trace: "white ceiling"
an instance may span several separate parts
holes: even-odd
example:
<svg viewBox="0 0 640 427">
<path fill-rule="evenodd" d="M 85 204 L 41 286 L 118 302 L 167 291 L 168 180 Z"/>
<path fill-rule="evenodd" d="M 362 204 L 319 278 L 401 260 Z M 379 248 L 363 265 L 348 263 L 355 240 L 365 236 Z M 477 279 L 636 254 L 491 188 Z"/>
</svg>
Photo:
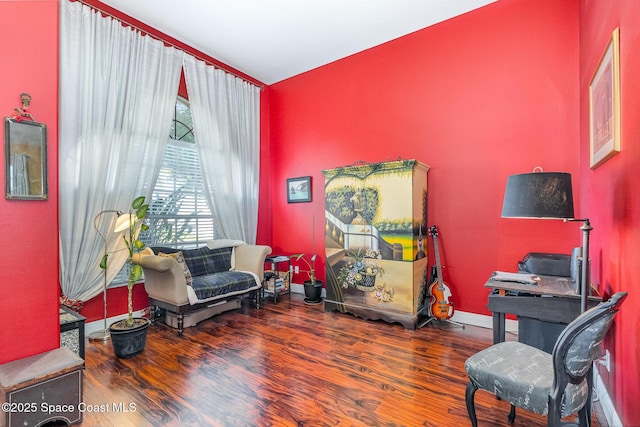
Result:
<svg viewBox="0 0 640 427">
<path fill-rule="evenodd" d="M 266 84 L 271 84 L 359 52 L 491 3 L 496 0 L 228 0 L 101 0 L 106 4 Z"/>
</svg>

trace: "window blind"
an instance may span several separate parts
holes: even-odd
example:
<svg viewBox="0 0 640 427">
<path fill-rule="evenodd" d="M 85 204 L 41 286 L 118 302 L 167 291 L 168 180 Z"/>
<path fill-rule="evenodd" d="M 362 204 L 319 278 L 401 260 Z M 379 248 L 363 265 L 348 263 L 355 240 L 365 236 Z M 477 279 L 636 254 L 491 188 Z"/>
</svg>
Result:
<svg viewBox="0 0 640 427">
<path fill-rule="evenodd" d="M 153 193 L 146 222 L 150 228 L 139 238 L 149 246 L 169 246 L 179 248 L 197 247 L 209 240 L 213 239 L 213 218 L 204 196 L 204 191 L 197 150 L 194 143 L 170 139 L 165 152 L 162 165 Z"/>
</svg>

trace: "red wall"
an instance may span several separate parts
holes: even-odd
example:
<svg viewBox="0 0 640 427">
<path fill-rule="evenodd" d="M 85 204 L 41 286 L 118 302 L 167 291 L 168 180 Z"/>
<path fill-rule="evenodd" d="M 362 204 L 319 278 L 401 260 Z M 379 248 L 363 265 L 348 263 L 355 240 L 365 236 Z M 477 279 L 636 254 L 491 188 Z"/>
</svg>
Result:
<svg viewBox="0 0 640 427">
<path fill-rule="evenodd" d="M 484 281 L 494 269 L 514 270 L 516 260 L 529 251 L 569 253 L 572 247 L 581 245 L 580 223 L 502 219 L 499 214 L 507 175 L 531 171 L 537 165 L 548 171 L 572 172 L 577 217 L 589 217 L 593 226 L 592 239 L 593 283 L 605 297 L 621 289 L 631 293 L 604 345 L 613 355 L 612 373 L 598 368 L 624 425 L 640 425 L 640 409 L 632 402 L 640 389 L 638 310 L 638 254 L 640 202 L 634 186 L 640 179 L 638 164 L 640 123 L 635 119 L 640 113 L 639 82 L 640 4 L 634 0 L 603 1 L 503 0 L 465 15 L 274 85 L 269 88 L 270 152 L 271 243 L 276 252 L 317 252 L 322 256 L 322 248 L 311 248 L 310 217 L 316 217 L 315 242 L 322 242 L 323 182 L 321 170 L 356 162 L 414 158 L 430 164 L 428 212 L 429 223 L 439 225 L 445 279 L 451 285 L 457 310 L 487 314 Z M 589 168 L 588 145 L 588 84 L 614 27 L 621 26 L 622 152 L 594 171 Z M 313 175 L 314 202 L 307 204 L 286 204 L 285 178 Z"/>
<path fill-rule="evenodd" d="M 0 300 L 3 304 L 0 314 L 0 364 L 59 347 L 58 292 L 58 249 L 57 214 L 57 163 L 58 37 L 58 0 L 44 0 L 36 2 L 14 1 L 0 1 L 0 50 L 2 54 L 0 69 L 0 116 L 11 116 L 14 108 L 21 106 L 20 92 L 28 92 L 32 97 L 30 110 L 35 119 L 47 125 L 49 199 L 45 201 L 9 201 L 0 195 L 0 230 L 2 253 L 0 260 Z M 4 148 L 0 152 L 3 176 L 5 160 Z M 4 122 L 2 128 L 2 143 L 4 147 Z M 4 190 L 4 175 L 1 179 Z"/>
<path fill-rule="evenodd" d="M 578 225 L 558 222 L 500 219 L 501 200 L 507 176 L 541 166 L 547 171 L 572 172 L 579 216 L 589 216 L 594 227 L 592 238 L 593 282 L 605 293 L 628 289 L 630 295 L 605 344 L 613 356 L 613 373 L 599 369 L 625 425 L 640 425 L 640 409 L 632 403 L 640 388 L 638 310 L 638 254 L 640 201 L 634 186 L 640 181 L 639 159 L 640 115 L 639 76 L 640 6 L 635 0 L 502 0 L 481 9 L 266 88 L 262 94 L 262 163 L 258 242 L 271 244 L 275 252 L 318 252 L 321 279 L 324 256 L 322 251 L 323 185 L 321 170 L 362 161 L 374 162 L 412 157 L 430 164 L 428 212 L 429 224 L 438 224 L 445 278 L 453 290 L 457 310 L 487 314 L 485 280 L 494 269 L 514 270 L 516 261 L 529 251 L 564 252 L 581 243 Z M 48 126 L 49 201 L 0 201 L 0 230 L 4 244 L 0 264 L 0 300 L 6 302 L 0 313 L 0 363 L 58 347 L 58 236 L 51 224 L 57 221 L 57 109 L 58 1 L 0 1 L 0 45 L 4 51 L 0 83 L 0 109 L 7 117 L 19 103 L 20 91 L 33 95 L 32 114 Z M 588 84 L 613 27 L 621 27 L 622 152 L 594 171 L 588 167 Z M 285 178 L 312 175 L 313 179 L 313 203 L 286 204 Z M 110 315 L 126 311 L 122 290 L 110 290 Z M 87 304 L 90 321 L 101 317 L 101 296 Z M 311 248 L 311 220 L 315 218 L 315 247 Z"/>
<path fill-rule="evenodd" d="M 640 350 L 637 345 L 640 340 L 640 233 L 640 195 L 638 190 L 640 182 L 640 122 L 637 118 L 640 114 L 640 25 L 640 3 L 636 0 L 604 0 L 592 1 L 580 0 L 580 91 L 581 97 L 580 110 L 581 208 L 584 215 L 590 218 L 594 230 L 591 234 L 591 255 L 593 262 L 592 281 L 608 294 L 618 291 L 628 291 L 629 295 L 616 320 L 613 334 L 609 334 L 605 346 L 612 352 L 613 368 L 610 374 L 602 367 L 598 368 L 616 405 L 616 409 L 625 426 L 640 426 L 640 410 L 636 398 L 640 393 Z M 615 27 L 620 27 L 621 140 L 621 152 L 593 171 L 589 166 L 589 106 L 588 89 L 590 81 Z"/>
<path fill-rule="evenodd" d="M 487 314 L 485 282 L 494 270 L 514 270 L 519 259 L 529 251 L 568 253 L 581 242 L 578 227 L 557 221 L 500 219 L 503 194 L 508 174 L 531 172 L 536 165 L 547 171 L 572 172 L 577 189 L 579 127 L 578 44 L 578 6 L 576 1 L 503 0 L 460 17 L 270 86 L 270 146 L 272 243 L 275 253 L 317 252 L 324 267 L 323 240 L 324 201 L 322 170 L 361 161 L 374 162 L 412 157 L 432 166 L 428 176 L 428 223 L 438 225 L 445 279 L 453 290 L 452 300 L 458 310 Z M 285 178 L 312 175 L 313 179 L 313 203 L 286 204 Z M 315 248 L 311 248 L 311 217 L 315 217 Z"/>
</svg>

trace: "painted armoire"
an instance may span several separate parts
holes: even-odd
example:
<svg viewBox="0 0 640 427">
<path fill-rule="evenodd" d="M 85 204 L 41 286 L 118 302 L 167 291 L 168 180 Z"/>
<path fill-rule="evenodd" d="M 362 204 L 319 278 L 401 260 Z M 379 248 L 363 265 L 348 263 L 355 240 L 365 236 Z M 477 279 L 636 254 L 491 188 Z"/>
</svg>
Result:
<svg viewBox="0 0 640 427">
<path fill-rule="evenodd" d="M 349 313 L 361 318 L 397 322 L 409 329 L 414 329 L 418 323 L 419 314 L 424 307 L 427 284 L 427 173 L 430 167 L 415 160 L 399 160 L 377 163 L 360 163 L 323 171 L 325 183 L 326 289 L 325 310 Z"/>
</svg>

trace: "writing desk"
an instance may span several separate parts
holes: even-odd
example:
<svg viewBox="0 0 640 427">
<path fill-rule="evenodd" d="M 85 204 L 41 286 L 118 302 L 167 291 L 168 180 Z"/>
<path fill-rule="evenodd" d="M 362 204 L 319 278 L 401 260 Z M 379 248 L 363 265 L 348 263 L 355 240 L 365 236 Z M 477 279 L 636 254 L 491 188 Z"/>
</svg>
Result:
<svg viewBox="0 0 640 427">
<path fill-rule="evenodd" d="M 492 311 L 493 331 L 493 342 L 497 343 L 505 340 L 505 320 L 506 314 L 513 314 L 518 316 L 518 340 L 547 352 L 551 353 L 557 337 L 567 324 L 576 318 L 581 312 L 581 299 L 577 291 L 577 284 L 569 277 L 564 277 L 536 275 L 536 285 L 494 280 L 493 276 L 485 283 L 485 287 L 491 289 L 488 299 L 488 308 Z M 587 302 L 589 308 L 594 306 L 601 302 L 601 297 L 589 296 Z"/>
</svg>

